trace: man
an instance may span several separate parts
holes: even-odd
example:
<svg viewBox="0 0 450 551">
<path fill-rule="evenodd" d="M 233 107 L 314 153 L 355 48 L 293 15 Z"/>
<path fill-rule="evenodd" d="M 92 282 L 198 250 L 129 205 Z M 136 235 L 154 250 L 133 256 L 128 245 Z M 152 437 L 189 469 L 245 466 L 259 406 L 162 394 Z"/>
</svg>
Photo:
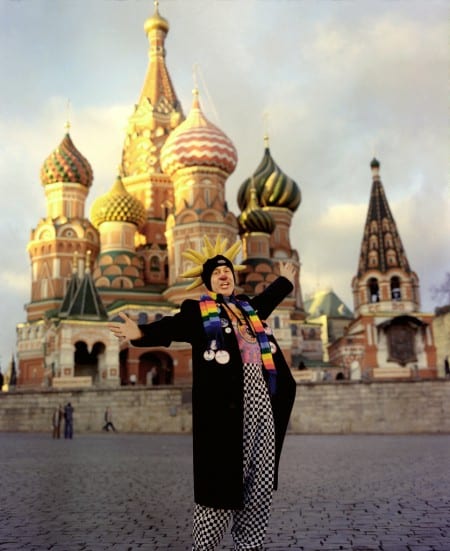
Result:
<svg viewBox="0 0 450 551">
<path fill-rule="evenodd" d="M 64 429 L 64 438 L 67 439 L 72 439 L 73 437 L 73 413 L 74 409 L 70 402 L 68 402 L 66 406 L 64 408 L 64 422 L 65 420 Z"/>
<path fill-rule="evenodd" d="M 192 388 L 194 477 L 193 551 L 213 551 L 222 539 L 231 517 L 234 521 L 231 530 L 236 550 L 258 550 L 262 548 L 269 517 L 273 490 L 277 485 L 277 474 L 282 445 L 295 395 L 295 382 L 272 332 L 265 321 L 282 300 L 292 291 L 295 273 L 291 264 L 280 264 L 280 276 L 259 295 L 252 299 L 235 295 L 235 271 L 245 267 L 232 264 L 239 250 L 239 242 L 225 251 L 226 243 L 218 237 L 215 246 L 205 237 L 204 254 L 189 249 L 183 254 L 198 265 L 181 276 L 197 278 L 190 288 L 203 283 L 208 291 L 198 300 L 184 300 L 178 313 L 147 325 L 138 325 L 124 314 L 119 314 L 125 323 L 110 323 L 110 329 L 118 338 L 130 340 L 133 346 L 169 346 L 173 340 L 192 344 L 193 384 Z"/>
</svg>

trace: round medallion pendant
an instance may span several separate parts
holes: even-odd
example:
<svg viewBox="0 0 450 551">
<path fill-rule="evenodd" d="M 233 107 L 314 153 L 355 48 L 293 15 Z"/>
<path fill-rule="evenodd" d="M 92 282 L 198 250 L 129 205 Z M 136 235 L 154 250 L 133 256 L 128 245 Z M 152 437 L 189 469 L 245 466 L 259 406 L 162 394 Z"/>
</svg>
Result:
<svg viewBox="0 0 450 551">
<path fill-rule="evenodd" d="M 215 358 L 218 364 L 225 364 L 229 362 L 230 358 L 230 357 L 229 353 L 225 350 L 218 350 L 215 354 Z"/>
</svg>

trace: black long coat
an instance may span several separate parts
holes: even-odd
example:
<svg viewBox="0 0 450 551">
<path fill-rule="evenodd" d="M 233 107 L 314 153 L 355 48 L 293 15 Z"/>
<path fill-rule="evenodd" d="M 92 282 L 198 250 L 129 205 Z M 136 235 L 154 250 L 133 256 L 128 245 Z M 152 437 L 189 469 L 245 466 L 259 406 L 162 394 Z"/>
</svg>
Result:
<svg viewBox="0 0 450 551">
<path fill-rule="evenodd" d="M 207 361 L 202 357 L 209 344 L 204 330 L 198 301 L 188 299 L 183 302 L 179 313 L 140 327 L 143 337 L 131 343 L 136 346 L 169 346 L 172 341 L 187 342 L 192 345 L 193 384 L 192 388 L 193 426 L 194 496 L 196 503 L 213 508 L 234 509 L 243 508 L 243 365 L 235 333 L 223 331 L 224 348 L 230 353 L 230 361 L 226 364 L 219 364 L 215 360 Z M 277 372 L 277 392 L 271 399 L 274 418 L 276 443 L 276 456 L 274 489 L 277 488 L 278 466 L 283 442 L 295 396 L 296 386 L 290 370 L 274 337 L 269 335 L 269 339 L 276 344 L 276 351 L 273 356 Z M 251 299 L 244 297 L 253 307 L 261 320 L 266 320 L 275 308 L 292 291 L 292 284 L 285 277 L 279 277 L 259 295 Z M 222 308 L 219 317 L 226 318 L 231 326 L 226 310 Z"/>
</svg>

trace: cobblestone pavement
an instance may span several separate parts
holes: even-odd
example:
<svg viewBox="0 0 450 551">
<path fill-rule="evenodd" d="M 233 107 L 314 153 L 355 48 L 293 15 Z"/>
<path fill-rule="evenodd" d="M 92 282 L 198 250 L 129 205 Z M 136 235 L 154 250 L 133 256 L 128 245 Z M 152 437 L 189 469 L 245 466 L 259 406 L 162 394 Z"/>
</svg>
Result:
<svg viewBox="0 0 450 551">
<path fill-rule="evenodd" d="M 72 441 L 53 440 L 46 434 L 0 433 L 0 551 L 23 550 L 82 551 L 189 550 L 191 539 L 192 485 L 192 444 L 190 435 L 138 435 L 114 433 L 76 435 Z M 450 551 L 450 435 L 388 436 L 352 435 L 332 436 L 288 435 L 282 459 L 279 490 L 275 493 L 273 510 L 266 541 L 266 550 L 439 551 Z M 231 539 L 228 533 L 219 551 L 232 549 Z"/>
</svg>

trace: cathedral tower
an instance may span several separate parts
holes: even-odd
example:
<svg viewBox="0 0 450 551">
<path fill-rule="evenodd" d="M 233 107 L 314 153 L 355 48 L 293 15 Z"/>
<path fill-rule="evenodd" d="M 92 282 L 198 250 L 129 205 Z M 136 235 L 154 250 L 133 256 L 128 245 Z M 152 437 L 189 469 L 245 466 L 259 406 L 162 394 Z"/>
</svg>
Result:
<svg viewBox="0 0 450 551">
<path fill-rule="evenodd" d="M 355 318 L 349 325 L 345 334 L 329 346 L 330 361 L 345 370 L 350 379 L 383 379 L 436 378 L 436 353 L 432 330 L 432 314 L 420 313 L 419 284 L 418 276 L 411 270 L 395 221 L 388 203 L 380 177 L 380 163 L 374 158 L 371 163 L 372 185 L 361 247 L 357 273 L 352 281 Z"/>
<path fill-rule="evenodd" d="M 300 284 L 300 262 L 298 252 L 292 248 L 290 240 L 290 229 L 293 216 L 301 202 L 301 192 L 296 182 L 282 171 L 271 155 L 268 136 L 264 137 L 265 146 L 263 158 L 253 174 L 243 182 L 238 191 L 237 201 L 242 213 L 240 217 L 244 248 L 244 256 L 250 269 L 243 273 L 244 286 L 247 292 L 251 292 L 250 288 L 258 279 L 261 284 L 268 283 L 275 278 L 277 261 L 290 262 L 296 267 L 298 276 L 294 293 L 294 307 L 298 313 L 303 310 L 303 302 Z M 260 213 L 256 219 L 256 209 L 260 209 L 270 217 L 271 222 L 263 221 Z M 266 229 L 255 236 L 254 222 Z M 265 261 L 258 265 L 258 256 Z M 268 252 L 266 243 L 268 238 Z M 252 210 L 254 215 L 249 216 Z"/>
<path fill-rule="evenodd" d="M 188 261 L 182 257 L 182 252 L 188 248 L 200 249 L 206 233 L 212 241 L 220 234 L 232 244 L 236 240 L 237 232 L 237 221 L 234 215 L 228 211 L 225 199 L 225 182 L 237 165 L 237 152 L 231 140 L 217 127 L 206 118 L 201 110 L 197 90 L 194 90 L 192 109 L 186 119 L 170 136 L 161 152 L 161 167 L 172 179 L 174 186 L 174 204 L 173 213 L 168 218 L 166 231 L 169 259 L 169 289 L 167 296 L 172 302 L 180 303 L 186 295 L 184 289 L 187 284 L 179 279 L 179 275 L 191 267 Z"/>
<path fill-rule="evenodd" d="M 185 117 L 171 81 L 165 60 L 166 55 L 165 40 L 169 30 L 169 22 L 159 15 L 158 2 L 155 2 L 154 15 L 147 19 L 144 26 L 149 42 L 149 64 L 138 103 L 128 121 L 120 168 L 122 180 L 126 190 L 144 205 L 146 212 L 146 220 L 140 229 L 144 239 L 141 247 L 142 255 L 146 264 L 145 273 L 152 273 L 157 279 L 156 284 L 168 283 L 164 268 L 167 264 L 166 240 L 164 235 L 167 217 L 173 206 L 173 185 L 168 176 L 161 171 L 160 162 L 161 149 L 170 133 Z M 155 255 L 161 268 L 157 275 L 150 265 L 151 260 Z M 144 282 L 149 285 L 153 285 L 155 281 L 151 279 Z"/>
<path fill-rule="evenodd" d="M 388 203 L 380 176 L 380 163 L 376 158 L 371 161 L 372 179 L 372 185 L 368 210 L 364 230 L 357 273 L 352 282 L 355 314 L 386 311 L 400 313 L 415 312 L 420 310 L 419 283 L 417 275 L 411 270 L 396 224 Z"/>
<path fill-rule="evenodd" d="M 84 271 L 84 260 L 89 250 L 94 258 L 99 251 L 99 235 L 84 213 L 85 203 L 94 176 L 90 164 L 75 146 L 68 131 L 59 145 L 46 159 L 41 169 L 41 181 L 46 195 L 47 214 L 31 232 L 30 240 L 27 247 L 31 261 L 32 278 L 30 303 L 26 306 L 28 322 L 42 318 L 47 311 L 58 309 L 63 298 L 72 273 L 72 262 L 75 252 L 78 252 L 79 264 L 76 268 L 81 276 Z"/>
</svg>

